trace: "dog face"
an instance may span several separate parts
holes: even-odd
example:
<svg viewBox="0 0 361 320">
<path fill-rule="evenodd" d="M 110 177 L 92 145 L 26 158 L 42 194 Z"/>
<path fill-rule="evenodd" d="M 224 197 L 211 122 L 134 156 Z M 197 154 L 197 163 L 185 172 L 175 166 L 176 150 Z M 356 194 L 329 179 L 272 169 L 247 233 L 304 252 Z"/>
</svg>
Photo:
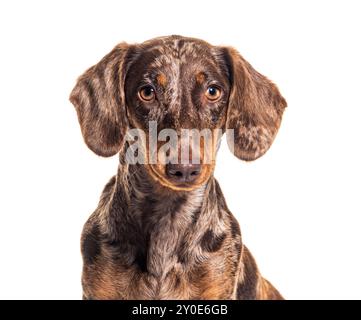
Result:
<svg viewBox="0 0 361 320">
<path fill-rule="evenodd" d="M 88 70 L 79 78 L 70 98 L 76 109 L 86 144 L 96 153 L 103 156 L 110 156 L 122 150 L 127 130 L 133 128 L 142 129 L 146 133 L 141 145 L 149 161 L 149 125 L 151 121 L 157 123 L 157 134 L 164 129 L 170 129 L 174 131 L 178 140 L 175 154 L 164 148 L 165 141 L 157 141 L 157 163 L 145 164 L 150 176 L 165 186 L 178 190 L 190 190 L 204 183 L 212 174 L 215 163 L 215 155 L 220 139 L 220 133 L 227 129 L 233 129 L 234 154 L 242 160 L 253 160 L 265 153 L 270 146 L 278 130 L 286 103 L 274 84 L 257 72 L 232 48 L 213 46 L 201 40 L 176 36 L 171 36 L 150 40 L 139 45 L 120 44 L 97 64 Z M 180 158 L 182 147 L 187 144 L 188 163 L 183 163 Z M 208 129 L 209 136 L 194 137 L 194 128 L 198 133 Z M 185 129 L 192 129 L 191 134 L 185 139 L 180 132 Z M 195 153 L 198 160 L 197 164 L 192 163 Z"/>
<path fill-rule="evenodd" d="M 165 129 L 172 129 L 177 135 L 177 143 L 175 152 L 171 155 L 166 155 L 166 149 L 161 147 L 166 143 L 159 140 L 156 150 L 158 158 L 156 163 L 148 165 L 148 170 L 151 175 L 164 185 L 174 188 L 182 189 L 193 188 L 205 182 L 213 171 L 218 139 L 215 129 L 224 129 L 230 86 L 228 71 L 223 60 L 218 58 L 215 48 L 202 41 L 179 38 L 163 38 L 143 43 L 133 54 L 132 62 L 129 67 L 125 80 L 125 96 L 129 123 L 131 127 L 142 128 L 147 134 L 150 121 L 156 121 L 158 133 Z M 189 163 L 182 162 L 181 151 L 187 145 Z M 192 135 L 186 139 L 180 134 L 183 129 L 191 129 Z M 201 133 L 203 129 L 208 129 L 211 136 L 196 136 L 195 132 Z M 150 136 L 146 135 L 146 146 L 148 144 Z M 200 162 L 193 161 L 197 157 Z"/>
</svg>

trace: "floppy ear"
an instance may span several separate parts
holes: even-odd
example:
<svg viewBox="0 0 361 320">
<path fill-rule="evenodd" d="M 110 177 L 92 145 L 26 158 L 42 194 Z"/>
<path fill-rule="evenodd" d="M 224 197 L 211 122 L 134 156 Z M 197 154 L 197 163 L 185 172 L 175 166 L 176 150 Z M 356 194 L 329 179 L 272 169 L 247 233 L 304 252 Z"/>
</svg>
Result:
<svg viewBox="0 0 361 320">
<path fill-rule="evenodd" d="M 80 126 L 85 142 L 89 148 L 97 154 L 106 157 L 116 154 L 122 147 L 127 128 L 127 120 L 126 116 L 124 92 L 125 64 L 125 58 L 129 47 L 126 43 L 122 43 L 117 46 L 97 64 L 87 70 L 84 74 L 80 76 L 70 96 L 70 100 L 76 109 Z"/>
<path fill-rule="evenodd" d="M 283 112 L 287 104 L 275 84 L 259 73 L 233 48 L 225 48 L 225 56 L 228 67 L 232 87 L 230 95 L 227 116 L 226 129 L 234 129 L 234 154 L 240 159 L 249 161 L 257 159 L 265 153 L 271 145 L 275 137 L 281 122 Z"/>
</svg>

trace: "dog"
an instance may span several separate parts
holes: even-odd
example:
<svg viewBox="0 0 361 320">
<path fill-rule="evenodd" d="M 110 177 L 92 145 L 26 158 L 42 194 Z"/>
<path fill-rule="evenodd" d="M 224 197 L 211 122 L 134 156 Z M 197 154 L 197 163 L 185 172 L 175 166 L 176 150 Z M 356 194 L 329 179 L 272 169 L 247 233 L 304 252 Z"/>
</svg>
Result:
<svg viewBox="0 0 361 320">
<path fill-rule="evenodd" d="M 211 154 L 211 160 L 207 164 L 201 154 L 200 164 L 147 163 L 128 164 L 125 154 L 131 143 L 127 139 L 127 131 L 131 129 L 148 130 L 150 121 L 156 121 L 158 132 L 167 127 L 179 134 L 181 129 L 201 129 L 232 131 L 233 153 L 237 158 L 248 161 L 257 159 L 269 149 L 279 128 L 286 103 L 275 84 L 259 73 L 232 47 L 214 46 L 202 40 L 178 36 L 166 36 L 135 44 L 120 43 L 98 63 L 80 75 L 69 99 L 75 107 L 85 143 L 97 155 L 108 157 L 119 153 L 119 165 L 117 173 L 104 188 L 97 208 L 85 224 L 81 239 L 81 249 L 83 260 L 82 285 L 84 299 L 284 299 L 274 286 L 261 276 L 254 259 L 242 240 L 239 224 L 228 208 L 219 185 L 213 175 L 219 139 L 208 148 L 201 148 L 204 154 Z M 147 143 L 140 143 L 147 150 Z M 157 142 L 158 151 L 162 144 Z"/>
</svg>

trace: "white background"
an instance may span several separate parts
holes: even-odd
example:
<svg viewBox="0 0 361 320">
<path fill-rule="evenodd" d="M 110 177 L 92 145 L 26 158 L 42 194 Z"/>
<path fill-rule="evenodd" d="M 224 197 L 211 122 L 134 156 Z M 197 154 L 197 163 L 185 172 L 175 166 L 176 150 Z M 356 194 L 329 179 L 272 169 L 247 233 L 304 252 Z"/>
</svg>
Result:
<svg viewBox="0 0 361 320">
<path fill-rule="evenodd" d="M 360 145 L 361 91 L 360 2 L 354 1 L 129 1 L 9 1 L 0 3 L 0 198 L 0 298 L 81 299 L 81 274 L 80 235 L 83 224 L 96 206 L 103 186 L 116 171 L 117 157 L 107 159 L 96 156 L 83 143 L 74 109 L 67 99 L 78 75 L 95 63 L 120 41 L 139 42 L 161 35 L 177 34 L 202 38 L 214 44 L 232 45 L 237 48 L 256 69 L 274 81 L 289 102 L 278 137 L 269 152 L 263 158 L 251 163 L 241 162 L 232 156 L 224 143 L 220 151 L 216 173 L 230 208 L 240 222 L 244 240 L 254 255 L 263 274 L 289 299 L 330 299 L 361 298 L 361 249 L 361 207 L 360 203 L 361 159 Z"/>
</svg>

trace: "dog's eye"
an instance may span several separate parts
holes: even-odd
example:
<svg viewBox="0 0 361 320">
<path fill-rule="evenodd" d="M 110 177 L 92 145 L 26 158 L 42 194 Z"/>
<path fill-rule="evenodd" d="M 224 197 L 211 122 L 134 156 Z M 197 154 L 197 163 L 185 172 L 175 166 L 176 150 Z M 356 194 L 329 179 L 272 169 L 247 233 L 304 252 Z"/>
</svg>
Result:
<svg viewBox="0 0 361 320">
<path fill-rule="evenodd" d="M 206 91 L 205 94 L 206 98 L 211 101 L 214 102 L 219 99 L 221 95 L 221 91 L 218 87 L 214 86 L 209 86 Z"/>
<path fill-rule="evenodd" d="M 138 95 L 140 99 L 146 102 L 150 102 L 154 100 L 155 98 L 155 91 L 153 87 L 149 86 L 144 86 L 139 90 Z"/>
</svg>

